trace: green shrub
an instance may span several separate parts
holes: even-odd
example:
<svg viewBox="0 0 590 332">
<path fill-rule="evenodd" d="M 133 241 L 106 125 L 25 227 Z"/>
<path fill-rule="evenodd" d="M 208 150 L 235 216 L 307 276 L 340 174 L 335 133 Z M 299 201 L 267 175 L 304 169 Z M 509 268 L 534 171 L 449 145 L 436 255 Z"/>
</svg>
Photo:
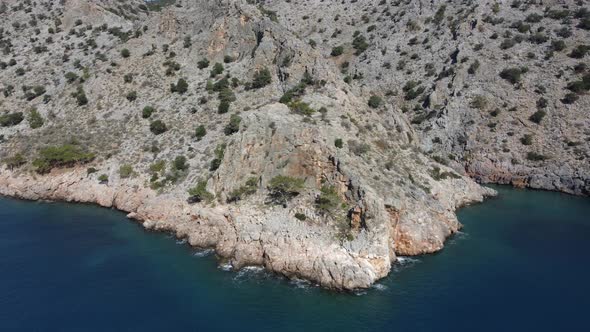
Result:
<svg viewBox="0 0 590 332">
<path fill-rule="evenodd" d="M 485 96 L 479 95 L 477 95 L 471 100 L 470 105 L 471 107 L 480 110 L 482 110 L 486 108 L 488 103 L 487 98 L 486 100 Z"/>
<path fill-rule="evenodd" d="M 205 59 L 203 59 L 199 61 L 198 60 L 197 65 L 199 69 L 203 69 L 208 67 L 210 63 L 209 60 Z"/>
<path fill-rule="evenodd" d="M 122 178 L 128 178 L 134 175 L 135 173 L 132 166 L 128 164 L 123 164 L 125 165 L 121 165 L 119 169 L 119 176 Z"/>
<path fill-rule="evenodd" d="M 130 52 L 129 50 L 125 48 L 126 49 L 122 49 L 121 52 L 120 51 L 122 57 L 124 58 L 128 58 L 130 56 Z"/>
<path fill-rule="evenodd" d="M 108 181 L 108 175 L 104 174 L 101 174 L 98 178 L 99 182 L 102 183 L 107 183 Z"/>
<path fill-rule="evenodd" d="M 185 36 L 183 42 L 183 47 L 186 48 L 190 48 L 192 45 L 191 37 L 189 36 Z"/>
<path fill-rule="evenodd" d="M 220 166 L 223 160 L 225 152 L 226 146 L 225 144 L 219 144 L 216 148 L 214 152 L 215 156 L 215 158 L 211 161 L 209 170 L 212 172 L 216 171 Z"/>
<path fill-rule="evenodd" d="M 60 146 L 54 146 L 42 148 L 39 152 L 38 158 L 33 161 L 33 165 L 39 173 L 44 173 L 48 172 L 55 167 L 68 167 L 78 163 L 86 163 L 94 160 L 95 154 L 85 151 L 81 147 L 69 144 Z"/>
<path fill-rule="evenodd" d="M 355 49 L 355 55 L 359 55 L 363 53 L 369 46 L 369 45 L 366 41 L 365 37 L 361 35 L 357 35 L 353 40 L 352 44 L 354 49 Z"/>
<path fill-rule="evenodd" d="M 82 86 L 78 86 L 76 92 L 71 95 L 74 97 L 75 97 L 77 102 L 78 106 L 83 106 L 87 104 L 88 102 L 85 92 Z"/>
<path fill-rule="evenodd" d="M 34 108 L 29 112 L 28 119 L 29 125 L 32 129 L 36 129 L 42 127 L 44 123 L 44 119 L 43 119 L 38 111 Z"/>
<path fill-rule="evenodd" d="M 546 156 L 535 152 L 528 152 L 526 158 L 531 161 L 544 161 L 550 158 Z"/>
<path fill-rule="evenodd" d="M 539 110 L 537 111 L 529 117 L 529 120 L 535 123 L 539 124 L 546 115 L 546 112 L 542 110 Z"/>
<path fill-rule="evenodd" d="M 186 157 L 181 155 L 182 156 L 178 156 L 174 159 L 173 164 L 174 169 L 181 171 L 184 171 L 188 169 L 190 167 L 188 166 Z"/>
<path fill-rule="evenodd" d="M 133 74 L 129 73 L 127 74 L 125 74 L 123 78 L 124 78 L 124 83 L 131 83 L 133 80 Z"/>
<path fill-rule="evenodd" d="M 561 99 L 561 102 L 565 104 L 572 104 L 576 102 L 579 98 L 579 97 L 576 93 L 572 93 L 570 92 L 565 95 L 563 99 Z"/>
<path fill-rule="evenodd" d="M 292 111 L 301 115 L 307 116 L 311 116 L 315 111 L 314 109 L 309 106 L 310 105 L 300 100 L 291 101 L 288 105 L 291 110 Z"/>
<path fill-rule="evenodd" d="M 513 67 L 511 68 L 507 68 L 501 71 L 499 76 L 503 79 L 508 81 L 513 84 L 519 83 L 521 80 L 521 76 L 529 70 L 525 68 L 519 68 Z"/>
<path fill-rule="evenodd" d="M 230 102 L 226 101 L 227 100 L 222 100 L 218 106 L 218 114 L 224 114 L 228 112 L 230 107 Z"/>
<path fill-rule="evenodd" d="M 567 89 L 577 94 L 582 94 L 590 90 L 590 73 L 588 73 L 583 76 L 581 80 L 573 81 L 569 83 L 568 82 Z"/>
<path fill-rule="evenodd" d="M 480 62 L 477 60 L 475 60 L 470 66 L 468 69 L 468 73 L 471 75 L 477 74 L 476 73 L 480 66 Z"/>
<path fill-rule="evenodd" d="M 185 79 L 181 78 L 179 78 L 176 84 L 171 84 L 171 92 L 176 92 L 180 94 L 183 94 L 187 92 L 188 90 L 188 84 Z"/>
<path fill-rule="evenodd" d="M 149 166 L 149 170 L 152 174 L 157 173 L 164 174 L 166 167 L 166 161 L 164 160 L 160 160 L 158 161 L 153 163 Z"/>
<path fill-rule="evenodd" d="M 554 51 L 559 52 L 565 49 L 566 47 L 565 42 L 562 40 L 553 40 L 551 43 L 551 49 Z"/>
<path fill-rule="evenodd" d="M 304 187 L 304 180 L 302 179 L 279 175 L 271 179 L 268 186 L 270 202 L 274 204 L 280 204 L 285 206 L 288 201 L 293 198 L 300 194 Z"/>
<path fill-rule="evenodd" d="M 246 181 L 245 185 L 243 185 L 229 193 L 227 200 L 229 202 L 234 202 L 238 201 L 242 199 L 246 196 L 256 193 L 258 186 L 258 178 L 252 177 Z"/>
<path fill-rule="evenodd" d="M 207 134 L 206 129 L 204 125 L 201 125 L 197 127 L 195 133 L 195 137 L 198 139 L 196 140 L 200 140 Z"/>
<path fill-rule="evenodd" d="M 136 91 L 132 91 L 130 92 L 126 95 L 126 99 L 131 102 L 136 100 L 137 98 L 137 93 Z"/>
<path fill-rule="evenodd" d="M 301 221 L 305 221 L 307 217 L 306 216 L 305 214 L 301 213 L 295 213 L 295 218 Z"/>
<path fill-rule="evenodd" d="M 587 53 L 589 50 L 590 52 L 590 46 L 588 45 L 578 45 L 577 47 L 573 49 L 569 55 L 569 57 L 579 59 L 583 58 Z"/>
<path fill-rule="evenodd" d="M 344 49 L 343 46 L 335 46 L 337 47 L 333 47 L 331 52 L 331 56 L 335 56 L 336 57 L 342 55 L 344 53 Z"/>
<path fill-rule="evenodd" d="M 5 159 L 4 162 L 7 166 L 8 168 L 12 170 L 21 166 L 25 164 L 26 163 L 26 159 L 25 158 L 21 153 L 18 153 L 14 155 Z"/>
<path fill-rule="evenodd" d="M 206 186 L 207 186 L 207 182 L 206 180 L 202 180 L 198 182 L 196 186 L 190 189 L 189 189 L 188 193 L 190 197 L 189 202 L 194 203 L 203 202 L 201 201 L 209 202 L 213 200 L 214 196 L 214 195 L 207 191 Z"/>
<path fill-rule="evenodd" d="M 76 81 L 79 78 L 78 75 L 72 72 L 69 72 L 64 75 L 68 83 L 72 83 Z"/>
<path fill-rule="evenodd" d="M 380 107 L 383 101 L 381 97 L 374 95 L 373 95 L 369 98 L 368 103 L 368 104 L 371 108 L 376 109 Z"/>
<path fill-rule="evenodd" d="M 436 166 L 430 172 L 430 174 L 433 179 L 437 181 L 444 180 L 448 178 L 457 179 L 461 178 L 459 175 L 453 172 L 441 172 L 441 171 L 440 167 Z"/>
<path fill-rule="evenodd" d="M 235 61 L 235 59 L 231 56 L 229 55 L 225 55 L 224 58 L 224 63 L 230 63 Z"/>
<path fill-rule="evenodd" d="M 315 208 L 324 213 L 328 213 L 339 207 L 341 205 L 342 201 L 337 192 L 334 186 L 330 186 L 324 185 L 321 189 L 320 195 L 316 198 L 315 203 Z"/>
<path fill-rule="evenodd" d="M 251 88 L 254 89 L 259 89 L 264 87 L 270 84 L 272 79 L 272 76 L 268 68 L 264 68 L 254 73 L 254 78 L 251 84 Z"/>
<path fill-rule="evenodd" d="M 241 117 L 235 114 L 232 114 L 230 118 L 230 122 L 226 125 L 224 129 L 224 133 L 228 136 L 238 132 L 239 130 L 240 124 L 242 120 Z"/>
<path fill-rule="evenodd" d="M 21 112 L 14 112 L 16 113 L 11 113 L 0 115 L 0 126 L 3 127 L 8 127 L 17 125 L 21 123 L 24 119 L 23 113 Z"/>
<path fill-rule="evenodd" d="M 156 120 L 150 123 L 150 130 L 153 134 L 158 135 L 159 135 L 167 131 L 167 127 L 165 123 L 160 120 Z"/>
<path fill-rule="evenodd" d="M 223 73 L 224 69 L 223 65 L 220 63 L 215 63 L 212 70 L 211 69 L 210 75 L 211 77 L 215 77 L 220 74 Z"/>
<path fill-rule="evenodd" d="M 532 145 L 533 141 L 533 135 L 529 134 L 525 134 L 520 140 L 522 144 L 527 146 Z"/>
<path fill-rule="evenodd" d="M 153 113 L 155 112 L 155 108 L 151 106 L 145 106 L 142 111 L 142 118 L 146 119 L 150 118 Z"/>
<path fill-rule="evenodd" d="M 343 146 L 343 140 L 339 138 L 337 138 L 334 143 L 336 148 L 342 148 Z"/>
</svg>

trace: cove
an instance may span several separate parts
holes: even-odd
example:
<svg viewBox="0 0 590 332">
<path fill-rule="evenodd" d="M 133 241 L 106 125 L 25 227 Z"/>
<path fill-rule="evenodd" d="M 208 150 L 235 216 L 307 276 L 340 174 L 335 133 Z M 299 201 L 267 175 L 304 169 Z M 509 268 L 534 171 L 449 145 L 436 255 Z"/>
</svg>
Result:
<svg viewBox="0 0 590 332">
<path fill-rule="evenodd" d="M 590 263 L 588 258 L 590 239 L 590 199 L 555 193 L 495 187 L 501 195 L 482 204 L 467 207 L 459 211 L 459 219 L 464 225 L 464 232 L 450 239 L 443 251 L 433 255 L 402 259 L 391 274 L 372 289 L 352 294 L 327 291 L 306 283 L 286 280 L 258 269 L 248 269 L 238 272 L 226 272 L 210 252 L 195 250 L 166 234 L 147 232 L 141 226 L 127 220 L 123 213 L 93 206 L 75 204 L 30 202 L 0 197 L 0 331 L 140 331 L 184 330 L 189 331 L 421 331 L 445 330 L 464 331 L 532 330 L 541 331 L 585 329 L 590 299 Z"/>
</svg>

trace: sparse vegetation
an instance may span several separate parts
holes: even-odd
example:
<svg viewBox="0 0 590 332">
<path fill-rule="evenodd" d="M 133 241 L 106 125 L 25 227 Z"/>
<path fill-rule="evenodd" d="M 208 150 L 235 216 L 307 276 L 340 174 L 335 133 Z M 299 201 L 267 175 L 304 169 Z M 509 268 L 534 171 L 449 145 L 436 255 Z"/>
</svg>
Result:
<svg viewBox="0 0 590 332">
<path fill-rule="evenodd" d="M 207 203 L 211 202 L 214 198 L 214 195 L 207 191 L 206 187 L 207 185 L 207 181 L 203 180 L 202 180 L 198 182 L 196 186 L 190 189 L 189 189 L 188 193 L 190 197 L 189 198 L 189 202 L 192 203 L 207 202 Z"/>
<path fill-rule="evenodd" d="M 11 113 L 0 115 L 0 126 L 3 127 L 9 127 L 17 125 L 21 123 L 24 119 L 23 113 L 21 112 L 14 112 L 16 113 Z"/>
<path fill-rule="evenodd" d="M 274 204 L 286 206 L 287 202 L 300 194 L 304 187 L 304 181 L 303 179 L 280 175 L 271 179 L 268 185 L 269 195 L 270 202 Z"/>
<path fill-rule="evenodd" d="M 33 161 L 33 165 L 38 173 L 48 173 L 52 168 L 59 167 L 69 167 L 79 163 L 86 163 L 91 161 L 95 158 L 95 154 L 85 151 L 82 147 L 70 144 L 66 144 L 61 146 L 52 146 L 43 148 L 39 150 L 38 157 Z"/>
</svg>

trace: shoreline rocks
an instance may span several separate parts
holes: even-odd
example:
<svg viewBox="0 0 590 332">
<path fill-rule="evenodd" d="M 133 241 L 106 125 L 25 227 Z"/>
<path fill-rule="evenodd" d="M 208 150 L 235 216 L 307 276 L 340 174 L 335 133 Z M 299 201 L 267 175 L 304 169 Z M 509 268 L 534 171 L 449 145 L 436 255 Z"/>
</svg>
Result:
<svg viewBox="0 0 590 332">
<path fill-rule="evenodd" d="M 91 203 L 127 212 L 127 217 L 138 222 L 148 230 L 172 232 L 178 239 L 186 239 L 191 246 L 202 248 L 213 248 L 222 259 L 228 261 L 236 269 L 251 265 L 262 266 L 270 271 L 290 277 L 309 280 L 327 288 L 349 290 L 368 287 L 388 274 L 395 259 L 395 252 L 413 255 L 440 250 L 446 237 L 458 230 L 460 224 L 455 220 L 449 220 L 449 230 L 439 229 L 428 237 L 425 229 L 413 230 L 407 225 L 424 225 L 425 219 L 410 220 L 407 213 L 392 212 L 387 220 L 392 231 L 385 232 L 385 238 L 364 230 L 352 241 L 336 241 L 331 230 L 325 227 L 300 221 L 288 216 L 288 210 L 280 207 L 261 211 L 246 205 L 236 207 L 228 206 L 202 207 L 189 204 L 173 195 L 156 195 L 151 189 L 144 189 L 138 185 L 139 180 L 115 186 L 99 184 L 87 177 L 84 170 L 77 168 L 42 176 L 13 172 L 3 168 L 0 172 L 0 194 L 21 199 Z M 417 248 L 408 249 L 417 236 L 422 239 Z M 389 252 L 389 240 L 399 243 L 394 252 Z M 406 231 L 418 232 L 407 236 L 402 235 Z M 480 193 L 493 194 L 489 190 Z M 478 201 L 470 198 L 469 202 Z"/>
</svg>

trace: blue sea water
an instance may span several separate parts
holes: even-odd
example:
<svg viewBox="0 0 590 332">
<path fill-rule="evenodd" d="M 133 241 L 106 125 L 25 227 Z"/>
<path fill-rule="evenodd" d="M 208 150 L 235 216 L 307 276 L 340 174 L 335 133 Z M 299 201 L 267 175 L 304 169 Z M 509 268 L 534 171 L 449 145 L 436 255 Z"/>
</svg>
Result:
<svg viewBox="0 0 590 332">
<path fill-rule="evenodd" d="M 500 196 L 485 203 L 461 209 L 459 216 L 465 232 L 452 238 L 441 253 L 403 260 L 388 277 L 369 290 L 352 294 L 327 291 L 302 282 L 289 281 L 256 269 L 230 273 L 219 267 L 214 256 L 191 248 L 166 234 L 147 232 L 118 212 L 91 206 L 60 203 L 39 203 L 0 198 L 0 331 L 370 331 L 548 331 L 587 330 L 590 305 L 590 199 L 554 193 L 518 190 L 499 187 Z"/>
</svg>

